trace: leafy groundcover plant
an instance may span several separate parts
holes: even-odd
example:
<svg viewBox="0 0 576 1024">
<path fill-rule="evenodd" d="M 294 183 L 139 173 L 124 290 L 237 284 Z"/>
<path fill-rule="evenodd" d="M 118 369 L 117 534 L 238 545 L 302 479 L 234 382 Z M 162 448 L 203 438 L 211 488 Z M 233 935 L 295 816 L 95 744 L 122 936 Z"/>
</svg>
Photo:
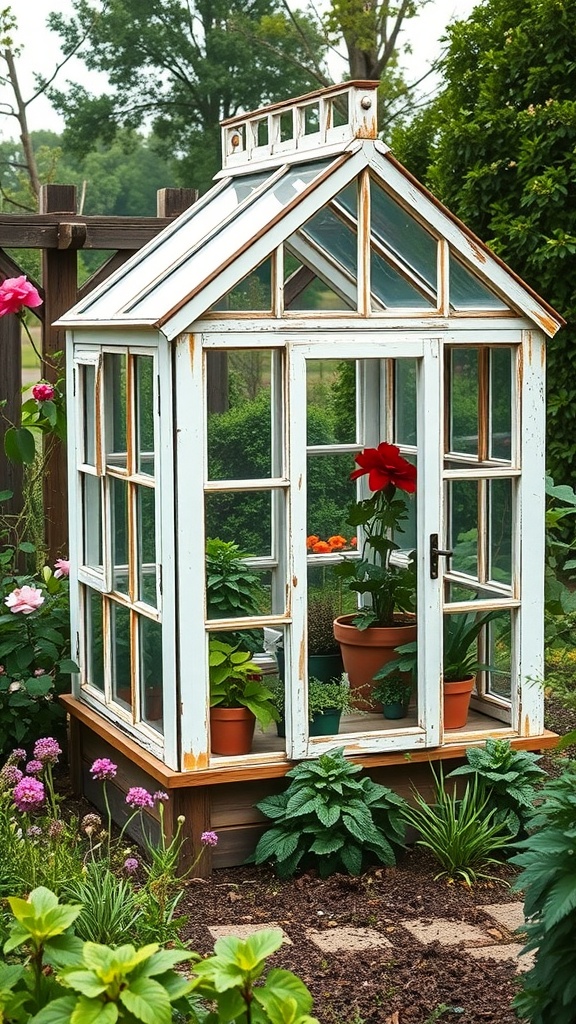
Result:
<svg viewBox="0 0 576 1024">
<path fill-rule="evenodd" d="M 494 821 L 503 823 L 511 838 L 520 837 L 527 835 L 527 826 L 534 813 L 534 803 L 537 793 L 536 786 L 546 773 L 537 763 L 541 755 L 513 748 L 508 740 L 495 740 L 488 737 L 484 747 L 470 747 L 465 751 L 468 763 L 450 772 L 447 778 L 462 777 L 477 778 L 480 789 L 487 798 L 490 809 L 494 811 Z"/>
<path fill-rule="evenodd" d="M 107 945 L 81 941 L 73 931 L 82 907 L 60 904 L 55 894 L 40 886 L 25 900 L 13 897 L 8 900 L 14 919 L 3 952 L 12 962 L 0 961 L 0 1018 L 8 1024 L 112 1024 L 170 1024 L 174 1020 L 205 1024 L 319 1024 L 309 1014 L 313 999 L 304 984 L 288 970 L 271 969 L 265 977 L 266 959 L 280 947 L 283 938 L 280 930 L 260 931 L 244 941 L 233 937 L 217 940 L 214 957 L 203 959 L 193 952 L 162 948 L 156 941 L 138 949 L 128 943 L 115 948 Z M 194 963 L 187 975 L 174 969 L 186 961 Z M 15 962 L 21 950 L 27 958 L 23 963 Z"/>
<path fill-rule="evenodd" d="M 535 951 L 535 962 L 533 968 L 521 976 L 521 990 L 513 1003 L 518 1015 L 534 1024 L 573 1024 L 575 1019 L 576 991 L 576 762 L 566 762 L 561 777 L 549 781 L 539 794 L 540 805 L 531 823 L 532 834 L 517 845 L 521 852 L 511 858 L 511 862 L 523 869 L 513 887 L 525 893 L 524 911 L 527 922 L 528 941 L 523 952 Z"/>
<path fill-rule="evenodd" d="M 435 879 L 445 876 L 451 879 L 461 879 L 470 886 L 480 878 L 489 878 L 485 871 L 487 865 L 497 863 L 496 852 L 505 849 L 510 842 L 510 834 L 503 823 L 495 820 L 495 811 L 490 808 L 489 799 L 476 776 L 468 783 L 461 797 L 457 797 L 456 790 L 450 793 L 446 790 L 442 768 L 437 776 L 431 766 L 434 782 L 434 803 L 430 805 L 418 791 L 414 790 L 415 806 L 405 805 L 403 812 L 404 821 L 413 827 L 418 834 L 416 844 L 429 849 L 442 868 Z"/>
<path fill-rule="evenodd" d="M 346 760 L 342 748 L 336 748 L 314 760 L 301 763 L 286 774 L 293 780 L 284 793 L 267 797 L 256 805 L 268 818 L 274 819 L 274 826 L 261 837 L 252 858 L 257 865 L 269 860 L 280 878 L 290 877 L 300 868 L 315 866 L 322 878 L 343 870 L 354 875 L 360 874 L 367 863 L 376 862 L 392 865 L 396 863 L 396 853 L 404 847 L 403 799 L 385 787 L 375 783 L 367 776 L 358 777 L 362 768 Z"/>
</svg>

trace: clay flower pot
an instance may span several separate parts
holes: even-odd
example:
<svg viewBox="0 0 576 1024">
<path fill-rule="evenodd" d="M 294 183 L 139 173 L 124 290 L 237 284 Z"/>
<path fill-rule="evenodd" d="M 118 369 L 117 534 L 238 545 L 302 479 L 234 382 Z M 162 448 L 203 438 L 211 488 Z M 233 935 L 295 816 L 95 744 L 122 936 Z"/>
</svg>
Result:
<svg viewBox="0 0 576 1024">
<path fill-rule="evenodd" d="M 417 626 L 413 620 L 400 621 L 392 627 L 370 627 L 364 630 L 360 630 L 352 624 L 354 614 L 338 617 L 334 622 L 334 634 L 341 647 L 344 669 L 348 675 L 356 706 L 362 710 L 381 710 L 381 706 L 371 700 L 372 682 L 374 676 L 382 666 L 396 656 L 396 647 L 416 641 L 417 635 Z"/>
<path fill-rule="evenodd" d="M 463 680 L 443 683 L 444 699 L 443 724 L 445 730 L 461 728 L 466 725 L 472 691 L 475 683 L 475 677 L 473 675 Z"/>
<path fill-rule="evenodd" d="M 251 753 L 256 718 L 246 707 L 226 708 L 219 706 L 210 708 L 210 740 L 212 753 L 227 755 L 235 755 Z"/>
</svg>

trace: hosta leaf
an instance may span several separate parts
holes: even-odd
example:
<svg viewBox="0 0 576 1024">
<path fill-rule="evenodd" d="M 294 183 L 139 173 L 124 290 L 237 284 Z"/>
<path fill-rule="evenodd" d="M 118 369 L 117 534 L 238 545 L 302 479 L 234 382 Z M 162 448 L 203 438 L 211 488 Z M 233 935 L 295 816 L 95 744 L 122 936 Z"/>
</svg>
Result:
<svg viewBox="0 0 576 1024">
<path fill-rule="evenodd" d="M 342 862 L 351 875 L 357 875 L 361 873 L 362 867 L 362 853 L 360 848 L 352 844 L 347 844 L 342 849 L 340 854 Z"/>
<path fill-rule="evenodd" d="M 310 852 L 322 855 L 335 852 L 341 849 L 345 842 L 343 838 L 336 834 L 328 833 L 320 836 L 316 839 L 310 848 Z"/>
<path fill-rule="evenodd" d="M 318 802 L 318 806 L 316 808 L 316 813 L 319 820 L 326 828 L 330 828 L 335 825 L 339 819 L 342 811 L 338 805 L 332 805 L 330 806 L 320 802 Z"/>
</svg>

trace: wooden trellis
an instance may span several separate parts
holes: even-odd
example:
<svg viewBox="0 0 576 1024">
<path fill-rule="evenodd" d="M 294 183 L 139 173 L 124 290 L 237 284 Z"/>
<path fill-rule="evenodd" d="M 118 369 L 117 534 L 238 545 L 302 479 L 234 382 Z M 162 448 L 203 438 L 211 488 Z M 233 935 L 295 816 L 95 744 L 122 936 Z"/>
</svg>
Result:
<svg viewBox="0 0 576 1024">
<path fill-rule="evenodd" d="M 168 188 L 157 191 L 157 217 L 80 216 L 76 214 L 76 186 L 51 184 L 41 187 L 39 214 L 0 215 L 0 273 L 3 279 L 22 275 L 25 271 L 6 253 L 7 249 L 40 249 L 42 253 L 42 284 L 35 282 L 44 304 L 33 311 L 41 323 L 41 351 L 44 361 L 40 375 L 54 382 L 54 354 L 65 350 L 65 332 L 51 325 L 80 298 L 88 293 L 196 200 L 197 190 Z M 53 451 L 44 480 L 44 511 L 47 549 L 52 559 L 67 553 L 68 537 L 66 455 L 63 445 L 58 444 Z M 20 423 L 21 351 L 19 321 L 12 315 L 0 319 L 0 398 L 6 398 L 5 416 L 13 423 Z M 114 255 L 79 288 L 77 253 L 81 250 L 115 250 Z M 11 506 L 17 511 L 21 506 L 22 472 L 5 458 L 3 444 L 0 448 L 0 490 L 11 489 L 16 497 Z"/>
</svg>

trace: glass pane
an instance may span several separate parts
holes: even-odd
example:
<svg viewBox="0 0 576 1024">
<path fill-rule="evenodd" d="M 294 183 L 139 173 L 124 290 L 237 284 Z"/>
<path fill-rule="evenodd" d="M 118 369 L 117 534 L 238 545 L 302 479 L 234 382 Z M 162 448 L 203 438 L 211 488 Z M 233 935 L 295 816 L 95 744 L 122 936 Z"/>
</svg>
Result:
<svg viewBox="0 0 576 1024">
<path fill-rule="evenodd" d="M 487 692 L 509 700 L 511 699 L 512 653 L 511 613 L 504 612 L 488 625 L 488 639 L 486 663 L 491 666 L 491 671 L 487 675 Z"/>
<path fill-rule="evenodd" d="M 512 480 L 489 480 L 490 526 L 490 579 L 508 585 L 512 584 L 512 530 L 513 514 L 512 501 L 513 489 Z"/>
<path fill-rule="evenodd" d="M 350 474 L 355 468 L 354 457 L 350 453 L 342 454 L 326 454 L 309 454 L 307 462 L 307 535 L 309 552 L 316 554 L 327 553 L 332 550 L 353 549 L 356 545 L 355 531 L 348 523 L 348 509 L 355 499 L 355 486 L 350 480 Z M 316 537 L 316 544 L 322 545 L 314 550 L 310 537 Z"/>
<path fill-rule="evenodd" d="M 206 567 L 207 615 L 208 619 L 221 619 L 268 614 L 272 612 L 271 591 L 271 573 L 259 571 L 246 563 L 246 556 L 235 543 L 215 537 L 206 539 Z M 262 649 L 262 636 L 254 649 Z"/>
<path fill-rule="evenodd" d="M 268 350 L 253 350 L 244 352 L 209 352 L 207 361 L 209 410 L 208 423 L 208 478 L 212 480 L 268 478 L 272 475 L 282 475 L 281 465 L 272 468 L 272 440 L 273 434 L 271 384 L 273 369 L 273 354 Z M 280 422 L 274 424 L 278 450 L 281 450 L 282 423 L 280 409 L 278 415 Z"/>
<path fill-rule="evenodd" d="M 272 262 L 269 258 L 241 281 L 229 292 L 219 300 L 211 307 L 211 311 L 264 311 L 271 312 L 272 306 L 272 293 L 271 289 L 272 275 Z"/>
<path fill-rule="evenodd" d="M 138 588 L 139 600 L 145 602 L 153 607 L 157 607 L 157 580 L 156 547 L 155 489 L 147 487 L 137 487 L 138 568 Z"/>
<path fill-rule="evenodd" d="M 304 259 L 300 259 L 285 245 L 284 252 L 284 309 L 291 311 L 314 311 L 348 309 L 356 309 L 356 286 L 348 281 L 346 294 L 337 291 L 338 282 L 334 281 L 327 283 L 319 277 L 317 269 L 309 266 Z"/>
<path fill-rule="evenodd" d="M 324 250 L 324 254 L 334 258 L 356 281 L 357 275 L 357 239 L 356 230 L 342 220 L 330 209 L 326 207 L 320 211 L 302 227 L 301 232 L 304 236 L 312 239 Z"/>
<path fill-rule="evenodd" d="M 112 656 L 112 698 L 125 707 L 132 708 L 130 663 L 131 665 L 130 646 L 130 611 L 114 602 L 109 602 L 110 607 Z"/>
<path fill-rule="evenodd" d="M 477 278 L 459 262 L 455 258 L 451 252 L 450 257 L 450 305 L 457 310 L 474 309 L 484 309 L 505 310 L 509 308 Z"/>
<path fill-rule="evenodd" d="M 506 348 L 492 348 L 490 352 L 491 421 L 490 456 L 494 458 L 511 461 L 512 394 L 512 360 L 513 350 Z"/>
<path fill-rule="evenodd" d="M 371 180 L 371 224 L 372 234 L 380 241 L 389 248 L 435 290 L 437 277 L 437 241 L 428 231 L 386 193 L 381 187 Z"/>
<path fill-rule="evenodd" d="M 95 393 L 96 367 L 92 365 L 80 365 L 78 369 L 80 374 L 83 415 L 83 453 L 82 460 L 87 465 L 96 466 L 96 416 Z"/>
<path fill-rule="evenodd" d="M 450 435 L 449 450 L 458 453 L 478 455 L 478 355 L 476 349 L 456 348 L 450 351 L 450 403 Z"/>
<path fill-rule="evenodd" d="M 371 267 L 371 293 L 386 307 L 427 308 L 434 308 L 434 304 L 426 298 L 378 253 L 371 251 L 370 263 Z"/>
<path fill-rule="evenodd" d="M 453 552 L 453 556 L 448 563 L 449 569 L 478 578 L 478 482 L 473 480 L 453 480 L 448 482 L 448 501 L 450 513 L 450 535 L 449 547 Z"/>
<path fill-rule="evenodd" d="M 138 472 L 153 477 L 155 467 L 154 458 L 154 358 L 145 356 L 136 356 L 134 360 L 136 395 L 137 444 L 138 448 Z"/>
<path fill-rule="evenodd" d="M 417 427 L 417 364 L 415 359 L 399 359 L 394 361 L 395 389 L 395 431 L 394 440 L 396 444 L 416 445 Z"/>
<path fill-rule="evenodd" d="M 163 678 L 162 663 L 162 624 L 139 615 L 138 621 L 140 654 L 141 718 L 161 733 L 163 729 L 163 701 L 162 682 Z"/>
<path fill-rule="evenodd" d="M 270 556 L 272 540 L 272 493 L 268 490 L 262 491 L 218 493 L 207 494 L 205 498 L 206 533 L 210 536 L 237 543 L 240 549 L 251 556 Z M 278 500 L 283 502 L 283 495 L 278 495 Z"/>
<path fill-rule="evenodd" d="M 326 360 L 307 360 L 307 444 L 312 445 L 326 445 L 352 443 L 356 443 L 356 361 Z"/>
<path fill-rule="evenodd" d="M 106 439 L 106 461 L 109 466 L 127 469 L 127 390 L 126 355 L 122 353 L 104 353 L 105 405 Z"/>
<path fill-rule="evenodd" d="M 86 474 L 82 474 L 83 516 L 84 541 L 83 546 L 83 561 L 84 565 L 103 571 L 102 526 L 102 507 L 101 492 L 102 484 L 100 478 Z"/>
<path fill-rule="evenodd" d="M 128 485 L 126 481 L 110 477 L 109 482 L 110 491 L 112 571 L 112 589 L 121 593 L 128 595 L 129 591 L 128 550 Z"/>
<path fill-rule="evenodd" d="M 86 646 L 85 650 L 86 668 L 86 682 L 104 692 L 104 658 L 103 635 L 103 600 L 100 594 L 88 588 L 84 588 L 86 617 Z"/>
</svg>

